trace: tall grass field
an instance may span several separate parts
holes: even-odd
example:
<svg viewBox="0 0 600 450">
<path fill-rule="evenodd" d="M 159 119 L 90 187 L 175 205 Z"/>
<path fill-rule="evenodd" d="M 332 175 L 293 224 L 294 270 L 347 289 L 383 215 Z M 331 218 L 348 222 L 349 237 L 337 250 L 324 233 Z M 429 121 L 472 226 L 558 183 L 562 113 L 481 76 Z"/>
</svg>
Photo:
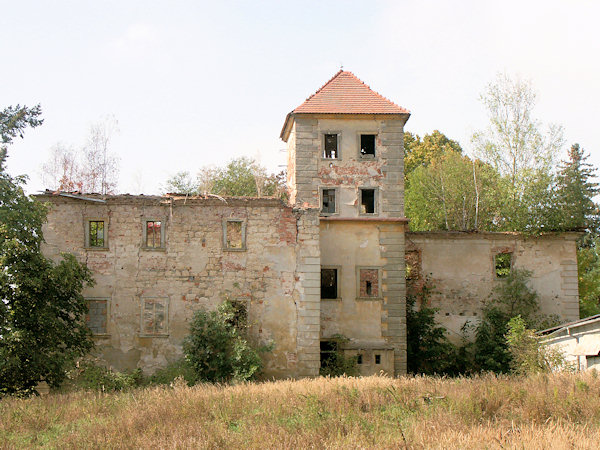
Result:
<svg viewBox="0 0 600 450">
<path fill-rule="evenodd" d="M 175 382 L 173 386 L 141 388 L 115 393 L 80 391 L 25 399 L 7 398 L 0 400 L 0 447 L 5 448 L 182 448 L 237 449 L 305 448 L 328 449 L 377 448 L 498 449 L 503 448 L 547 449 L 600 448 L 600 378 L 588 373 L 542 375 L 526 377 L 499 377 L 491 375 L 471 378 L 402 377 L 326 378 L 241 384 L 233 386 L 198 385 L 190 388 L 182 382 Z"/>
</svg>

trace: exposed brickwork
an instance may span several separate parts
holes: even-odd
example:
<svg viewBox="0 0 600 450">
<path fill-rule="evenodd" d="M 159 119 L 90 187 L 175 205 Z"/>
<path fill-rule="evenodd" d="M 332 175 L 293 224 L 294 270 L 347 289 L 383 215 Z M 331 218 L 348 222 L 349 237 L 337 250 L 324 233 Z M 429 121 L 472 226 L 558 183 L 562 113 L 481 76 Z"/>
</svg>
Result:
<svg viewBox="0 0 600 450">
<path fill-rule="evenodd" d="M 359 271 L 359 296 L 364 298 L 371 297 L 375 298 L 379 296 L 379 269 L 368 269 L 360 268 Z"/>
</svg>

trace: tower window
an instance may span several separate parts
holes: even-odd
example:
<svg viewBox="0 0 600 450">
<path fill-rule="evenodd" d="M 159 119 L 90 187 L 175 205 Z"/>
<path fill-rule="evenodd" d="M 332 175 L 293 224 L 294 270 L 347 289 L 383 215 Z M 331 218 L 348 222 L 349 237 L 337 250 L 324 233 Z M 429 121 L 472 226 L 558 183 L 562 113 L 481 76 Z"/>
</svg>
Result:
<svg viewBox="0 0 600 450">
<path fill-rule="evenodd" d="M 360 189 L 360 214 L 376 214 L 376 189 Z"/>
<path fill-rule="evenodd" d="M 339 157 L 338 146 L 338 134 L 324 134 L 324 147 L 323 158 L 328 159 L 336 159 Z"/>
<path fill-rule="evenodd" d="M 322 189 L 322 208 L 321 213 L 326 214 L 332 214 L 336 213 L 336 189 Z"/>
<path fill-rule="evenodd" d="M 361 158 L 375 158 L 375 146 L 376 136 L 372 134 L 360 134 L 360 154 Z"/>
</svg>

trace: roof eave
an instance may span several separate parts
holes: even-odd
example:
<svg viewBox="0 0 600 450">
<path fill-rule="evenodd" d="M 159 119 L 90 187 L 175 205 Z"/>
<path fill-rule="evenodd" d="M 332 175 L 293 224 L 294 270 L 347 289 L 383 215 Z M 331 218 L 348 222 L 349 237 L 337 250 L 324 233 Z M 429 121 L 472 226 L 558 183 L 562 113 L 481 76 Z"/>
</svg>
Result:
<svg viewBox="0 0 600 450">
<path fill-rule="evenodd" d="M 293 120 L 296 116 L 301 117 L 305 116 L 312 117 L 326 118 L 343 117 L 348 118 L 348 116 L 354 116 L 358 118 L 367 118 L 371 117 L 376 118 L 388 118 L 393 117 L 403 121 L 403 125 L 407 122 L 411 115 L 411 112 L 383 113 L 358 113 L 354 112 L 346 113 L 334 112 L 330 113 L 322 112 L 313 112 L 315 113 L 307 112 L 297 113 L 293 111 L 287 114 L 285 121 L 280 134 L 280 138 L 285 142 L 287 142 L 293 124 Z"/>
</svg>

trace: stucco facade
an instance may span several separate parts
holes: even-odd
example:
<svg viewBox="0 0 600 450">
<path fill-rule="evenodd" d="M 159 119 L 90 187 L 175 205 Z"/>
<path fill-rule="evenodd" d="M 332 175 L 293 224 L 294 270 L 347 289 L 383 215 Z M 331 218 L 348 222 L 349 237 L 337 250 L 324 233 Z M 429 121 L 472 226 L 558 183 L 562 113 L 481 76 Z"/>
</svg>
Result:
<svg viewBox="0 0 600 450">
<path fill-rule="evenodd" d="M 529 286 L 539 294 L 540 310 L 543 314 L 554 315 L 562 320 L 575 320 L 579 318 L 576 247 L 577 233 L 552 233 L 541 236 L 524 236 L 517 233 L 457 232 L 407 232 L 406 242 L 407 260 L 415 269 L 413 276 L 422 282 L 428 277 L 431 289 L 430 305 L 439 309 L 436 319 L 448 329 L 450 338 L 456 342 L 462 338 L 461 328 L 467 321 L 474 325 L 479 320 L 483 303 L 489 299 L 492 289 L 504 281 L 495 274 L 495 256 L 504 253 L 511 254 L 511 267 L 526 269 L 532 272 Z"/>
</svg>

